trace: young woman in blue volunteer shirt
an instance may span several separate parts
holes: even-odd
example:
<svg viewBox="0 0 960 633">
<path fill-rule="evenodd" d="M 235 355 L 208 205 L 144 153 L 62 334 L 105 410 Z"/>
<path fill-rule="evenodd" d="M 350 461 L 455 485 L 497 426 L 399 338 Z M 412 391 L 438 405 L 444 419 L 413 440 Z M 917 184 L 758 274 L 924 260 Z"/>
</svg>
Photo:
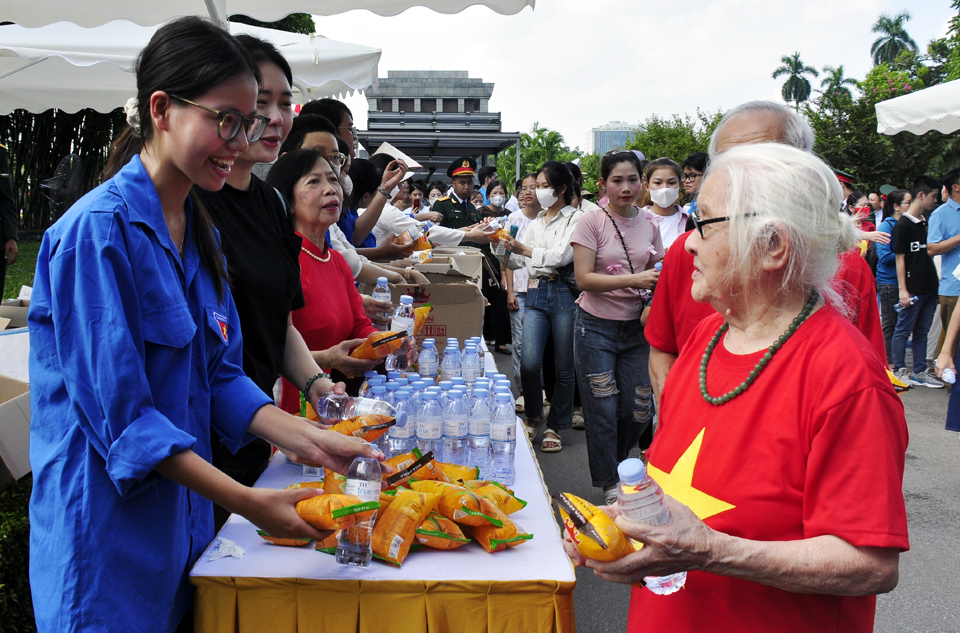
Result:
<svg viewBox="0 0 960 633">
<path fill-rule="evenodd" d="M 280 411 L 242 371 L 240 327 L 214 231 L 187 195 L 195 184 L 209 190 L 221 189 L 237 156 L 263 132 L 264 119 L 255 115 L 259 73 L 255 63 L 230 34 L 200 18 L 183 18 L 159 29 L 141 54 L 137 67 L 137 110 L 144 147 L 116 176 L 85 196 L 45 234 L 39 255 L 30 314 L 31 446 L 34 486 L 31 501 L 31 584 L 38 631 L 55 632 L 107 629 L 173 631 L 190 616 L 189 570 L 213 537 L 211 500 L 278 536 L 325 537 L 298 517 L 294 505 L 314 492 L 253 489 L 240 485 L 211 465 L 211 427 L 235 450 L 258 434 L 303 460 L 345 472 L 356 454 L 383 456 L 364 443 L 314 426 Z M 303 386 L 307 392 L 322 376 L 315 376 Z"/>
</svg>

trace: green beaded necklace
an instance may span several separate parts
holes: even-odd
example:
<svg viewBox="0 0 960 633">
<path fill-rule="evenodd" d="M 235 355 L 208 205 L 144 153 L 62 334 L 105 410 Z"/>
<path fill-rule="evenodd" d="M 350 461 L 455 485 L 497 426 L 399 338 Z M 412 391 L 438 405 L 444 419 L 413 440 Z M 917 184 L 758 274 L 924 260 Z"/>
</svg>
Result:
<svg viewBox="0 0 960 633">
<path fill-rule="evenodd" d="M 703 355 L 700 367 L 699 378 L 699 385 L 702 397 L 707 403 L 717 406 L 721 405 L 744 393 L 754 382 L 759 374 L 772 358 L 776 351 L 779 350 L 809 316 L 816 304 L 819 297 L 818 292 L 814 289 L 804 307 L 796 318 L 791 323 L 785 333 L 778 338 L 757 363 L 746 379 L 738 386 L 719 397 L 712 397 L 708 392 L 706 384 L 708 364 L 714 350 L 724 332 L 728 330 L 729 324 L 725 321 L 709 343 Z"/>
</svg>

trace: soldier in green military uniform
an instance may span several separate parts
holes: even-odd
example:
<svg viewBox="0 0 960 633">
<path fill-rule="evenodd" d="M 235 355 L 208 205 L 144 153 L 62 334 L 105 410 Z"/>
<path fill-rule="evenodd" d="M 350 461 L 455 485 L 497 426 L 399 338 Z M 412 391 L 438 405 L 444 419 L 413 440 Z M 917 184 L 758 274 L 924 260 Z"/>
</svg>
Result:
<svg viewBox="0 0 960 633">
<path fill-rule="evenodd" d="M 480 213 L 469 201 L 469 196 L 472 191 L 476 166 L 476 161 L 469 157 L 461 157 L 451 163 L 446 174 L 452 179 L 453 191 L 452 195 L 439 198 L 430 209 L 444 216 L 440 225 L 451 228 L 462 228 L 476 224 L 481 221 L 482 217 Z"/>
<path fill-rule="evenodd" d="M 18 256 L 18 234 L 19 214 L 12 189 L 12 176 L 10 172 L 7 155 L 8 151 L 5 145 L 0 144 L 0 249 L 0 296 L 4 286 L 6 267 L 14 263 Z"/>
</svg>

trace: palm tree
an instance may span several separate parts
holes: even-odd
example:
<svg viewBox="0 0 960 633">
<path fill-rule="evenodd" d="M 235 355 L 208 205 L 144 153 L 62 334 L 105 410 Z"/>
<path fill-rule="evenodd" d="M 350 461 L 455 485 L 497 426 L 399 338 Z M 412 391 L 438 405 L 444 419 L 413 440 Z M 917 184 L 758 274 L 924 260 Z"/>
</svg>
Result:
<svg viewBox="0 0 960 633">
<path fill-rule="evenodd" d="M 904 23 L 912 18 L 907 10 L 900 13 L 895 18 L 883 13 L 872 27 L 872 32 L 881 34 L 872 45 L 870 51 L 875 65 L 886 64 L 892 64 L 898 55 L 906 49 L 914 53 L 920 52 L 918 46 L 905 30 Z"/>
<path fill-rule="evenodd" d="M 850 90 L 847 86 L 857 86 L 857 80 L 850 78 L 844 76 L 844 68 L 842 64 L 835 68 L 828 65 L 823 68 L 824 77 L 821 82 L 822 93 L 838 96 L 843 95 L 850 97 L 852 96 Z"/>
<path fill-rule="evenodd" d="M 804 75 L 811 74 L 815 77 L 819 77 L 819 72 L 813 67 L 804 65 L 798 52 L 791 56 L 783 56 L 780 61 L 784 64 L 773 72 L 772 78 L 776 79 L 782 75 L 789 75 L 782 88 L 781 93 L 784 100 L 788 102 L 793 101 L 798 112 L 800 103 L 809 99 L 812 89 L 810 82 Z"/>
</svg>

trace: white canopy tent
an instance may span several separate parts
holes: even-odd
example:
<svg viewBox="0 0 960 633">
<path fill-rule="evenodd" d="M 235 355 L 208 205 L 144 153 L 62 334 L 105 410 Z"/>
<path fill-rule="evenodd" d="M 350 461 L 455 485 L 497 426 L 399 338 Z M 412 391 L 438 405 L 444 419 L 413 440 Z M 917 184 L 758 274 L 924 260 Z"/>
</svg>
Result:
<svg viewBox="0 0 960 633">
<path fill-rule="evenodd" d="M 263 21 L 276 21 L 296 11 L 322 16 L 338 14 L 357 9 L 364 9 L 383 16 L 396 15 L 414 6 L 422 6 L 440 13 L 451 14 L 459 13 L 469 6 L 479 4 L 505 15 L 516 14 L 527 6 L 533 7 L 536 0 L 260 0 L 165 0 L 158 2 L 143 0 L 0 0 L 0 15 L 4 20 L 28 27 L 37 27 L 49 24 L 54 20 L 71 22 L 86 27 L 100 26 L 112 20 L 127 19 L 142 25 L 156 25 L 177 17 L 188 15 L 199 15 L 223 23 L 227 15 L 242 14 Z"/>
<path fill-rule="evenodd" d="M 60 22 L 37 28 L 27 28 L 17 25 L 0 25 L 0 114 L 9 114 L 13 109 L 22 108 L 34 112 L 57 108 L 73 112 L 85 107 L 107 112 L 121 106 L 136 93 L 134 68 L 137 56 L 159 26 L 144 27 L 125 20 L 117 20 L 95 28 L 83 28 L 68 22 Z M 301 101 L 352 92 L 376 85 L 381 50 L 324 38 L 230 23 L 232 34 L 248 33 L 273 43 L 290 63 Z"/>
<path fill-rule="evenodd" d="M 920 135 L 930 131 L 936 131 L 946 134 L 960 130 L 960 79 L 877 103 L 875 107 L 877 115 L 879 133 L 893 135 L 905 131 Z"/>
</svg>

